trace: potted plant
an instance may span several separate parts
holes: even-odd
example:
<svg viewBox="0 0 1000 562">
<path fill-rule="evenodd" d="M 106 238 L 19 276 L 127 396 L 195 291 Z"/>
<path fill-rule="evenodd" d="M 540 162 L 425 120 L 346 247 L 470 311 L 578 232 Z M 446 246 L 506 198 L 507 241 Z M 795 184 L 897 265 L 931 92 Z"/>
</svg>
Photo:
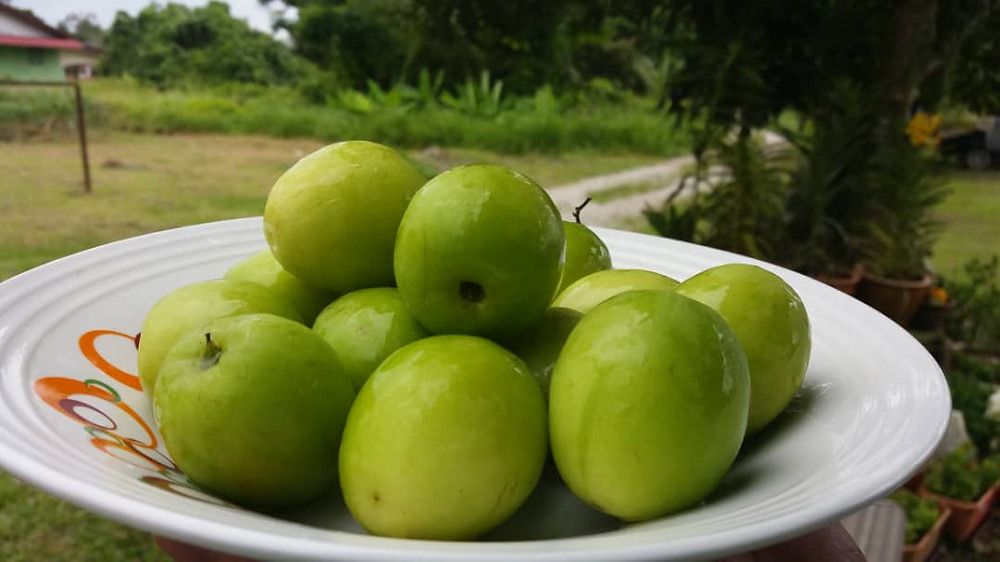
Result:
<svg viewBox="0 0 1000 562">
<path fill-rule="evenodd" d="M 947 190 L 927 149 L 913 146 L 901 135 L 889 135 L 873 157 L 872 174 L 869 184 L 872 209 L 866 240 L 865 274 L 858 288 L 858 297 L 901 325 L 907 326 L 933 286 L 935 280 L 926 263 L 937 234 L 938 224 L 931 214 L 933 208 L 945 198 Z"/>
<path fill-rule="evenodd" d="M 905 533 L 905 543 L 903 557 L 903 562 L 922 562 L 927 559 L 939 541 L 941 532 L 951 513 L 950 509 L 941 506 L 939 502 L 932 498 L 927 498 L 909 490 L 901 489 L 890 495 L 889 499 L 900 505 L 906 514 Z"/>
<path fill-rule="evenodd" d="M 859 259 L 858 244 L 865 231 L 868 206 L 866 183 L 872 124 L 872 104 L 865 101 L 862 89 L 847 82 L 839 82 L 824 99 L 824 103 L 813 110 L 809 128 L 803 131 L 784 130 L 784 136 L 795 148 L 795 167 L 788 185 L 785 209 L 786 222 L 780 259 L 791 268 L 811 276 L 853 296 L 864 271 Z"/>
<path fill-rule="evenodd" d="M 920 494 L 938 500 L 943 507 L 950 509 L 952 513 L 945 527 L 945 533 L 956 541 L 964 542 L 972 535 L 988 514 L 1000 484 L 1000 458 L 992 457 L 977 462 L 974 450 L 970 444 L 965 444 L 930 465 L 921 487 Z"/>
</svg>

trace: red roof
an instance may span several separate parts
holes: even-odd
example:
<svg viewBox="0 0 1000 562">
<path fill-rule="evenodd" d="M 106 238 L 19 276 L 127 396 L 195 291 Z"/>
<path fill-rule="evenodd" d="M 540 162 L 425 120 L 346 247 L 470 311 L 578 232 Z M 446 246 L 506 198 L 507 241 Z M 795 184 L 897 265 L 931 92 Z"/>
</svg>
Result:
<svg viewBox="0 0 1000 562">
<path fill-rule="evenodd" d="M 6 35 L 0 35 L 0 46 L 7 46 L 72 50 L 84 50 L 86 47 L 83 43 L 75 39 L 61 38 L 42 38 Z"/>
</svg>

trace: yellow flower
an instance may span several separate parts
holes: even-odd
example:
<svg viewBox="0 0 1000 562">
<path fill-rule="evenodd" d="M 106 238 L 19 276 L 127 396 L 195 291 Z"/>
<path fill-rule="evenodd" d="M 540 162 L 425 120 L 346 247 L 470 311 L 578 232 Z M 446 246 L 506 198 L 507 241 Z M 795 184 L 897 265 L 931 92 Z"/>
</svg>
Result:
<svg viewBox="0 0 1000 562">
<path fill-rule="evenodd" d="M 939 145 L 941 138 L 939 129 L 940 121 L 940 114 L 930 114 L 923 112 L 917 112 L 911 119 L 906 127 L 906 132 L 914 146 L 926 145 L 935 147 Z"/>
</svg>

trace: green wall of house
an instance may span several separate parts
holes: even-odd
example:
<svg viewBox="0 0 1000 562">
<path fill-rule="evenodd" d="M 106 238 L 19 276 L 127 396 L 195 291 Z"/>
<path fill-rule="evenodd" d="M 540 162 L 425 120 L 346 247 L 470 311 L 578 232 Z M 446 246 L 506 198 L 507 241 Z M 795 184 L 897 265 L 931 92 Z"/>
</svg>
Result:
<svg viewBox="0 0 1000 562">
<path fill-rule="evenodd" d="M 60 64 L 58 50 L 52 49 L 33 49 L 18 47 L 0 46 L 0 79 L 33 80 L 65 80 L 65 74 Z"/>
</svg>

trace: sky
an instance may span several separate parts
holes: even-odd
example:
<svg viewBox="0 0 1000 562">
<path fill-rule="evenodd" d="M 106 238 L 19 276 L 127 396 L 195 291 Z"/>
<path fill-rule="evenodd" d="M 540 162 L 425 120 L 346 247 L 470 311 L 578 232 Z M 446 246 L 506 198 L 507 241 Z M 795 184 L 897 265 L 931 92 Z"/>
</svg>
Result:
<svg viewBox="0 0 1000 562">
<path fill-rule="evenodd" d="M 28 9 L 53 27 L 68 15 L 74 13 L 93 13 L 102 27 L 106 29 L 113 22 L 116 12 L 120 10 L 134 15 L 154 0 L 12 0 L 10 5 L 22 9 Z M 238 18 L 245 19 L 253 28 L 267 32 L 271 32 L 269 11 L 256 0 L 227 0 L 231 14 Z M 198 6 L 207 4 L 209 0 L 168 0 L 172 3 L 184 4 L 190 6 Z M 168 3 L 164 0 L 159 0 L 160 5 Z"/>
</svg>

